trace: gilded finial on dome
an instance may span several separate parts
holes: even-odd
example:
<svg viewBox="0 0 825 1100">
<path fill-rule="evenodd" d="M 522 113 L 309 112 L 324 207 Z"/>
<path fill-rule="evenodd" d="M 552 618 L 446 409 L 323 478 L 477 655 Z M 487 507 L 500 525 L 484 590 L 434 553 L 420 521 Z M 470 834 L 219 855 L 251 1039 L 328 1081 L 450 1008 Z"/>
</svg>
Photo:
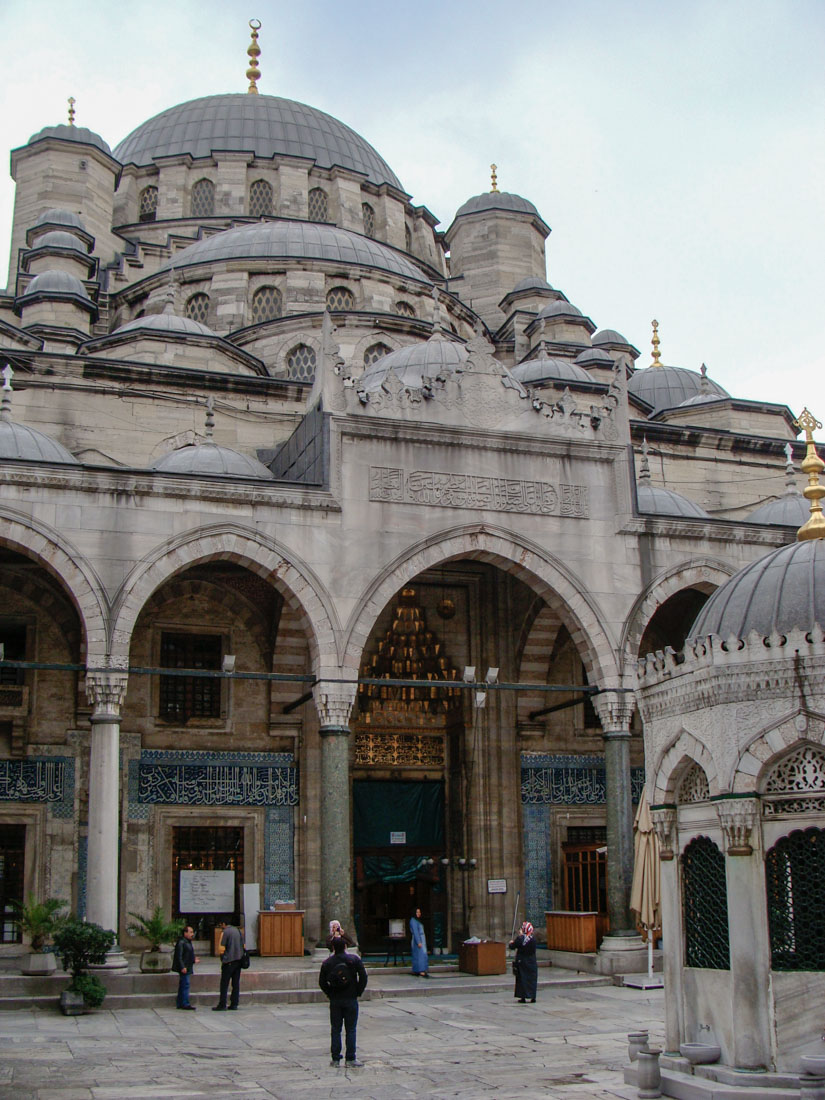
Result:
<svg viewBox="0 0 825 1100">
<path fill-rule="evenodd" d="M 2 392 L 3 394 L 0 406 L 0 420 L 5 421 L 9 421 L 11 417 L 11 402 L 12 386 L 11 384 L 14 372 L 10 364 L 7 363 L 2 370 L 3 382 Z"/>
<path fill-rule="evenodd" d="M 75 112 L 75 107 L 76 99 L 71 95 L 68 99 L 68 126 L 74 126 Z"/>
<path fill-rule="evenodd" d="M 497 178 L 497 165 L 494 163 L 490 165 L 491 171 L 491 193 L 498 193 Z"/>
<path fill-rule="evenodd" d="M 653 334 L 651 342 L 653 347 L 651 366 L 661 367 L 659 347 L 660 343 L 658 332 L 658 322 L 655 318 L 652 322 L 652 326 Z"/>
<path fill-rule="evenodd" d="M 808 475 L 808 485 L 803 489 L 803 494 L 811 503 L 809 520 L 798 530 L 797 537 L 799 541 L 825 537 L 825 519 L 822 508 L 821 501 L 825 494 L 825 486 L 821 485 L 819 479 L 822 472 L 825 468 L 825 462 L 818 456 L 813 438 L 813 430 L 822 429 L 822 425 L 806 407 L 794 423 L 797 428 L 805 432 L 807 453 L 800 465 L 803 472 Z"/>
<path fill-rule="evenodd" d="M 258 45 L 258 32 L 262 25 L 260 20 L 253 19 L 249 21 L 249 26 L 251 30 L 251 42 L 247 51 L 250 60 L 246 75 L 250 82 L 247 90 L 249 94 L 259 94 L 256 84 L 260 77 L 259 65 L 257 60 L 261 53 L 261 49 Z"/>
</svg>

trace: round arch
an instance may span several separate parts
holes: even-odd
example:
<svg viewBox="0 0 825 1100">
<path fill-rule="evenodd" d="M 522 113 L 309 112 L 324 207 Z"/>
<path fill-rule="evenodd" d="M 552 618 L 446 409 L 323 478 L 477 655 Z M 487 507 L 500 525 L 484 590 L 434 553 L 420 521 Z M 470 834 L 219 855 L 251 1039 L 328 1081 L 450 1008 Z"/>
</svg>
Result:
<svg viewBox="0 0 825 1100">
<path fill-rule="evenodd" d="M 148 600 L 166 581 L 193 565 L 216 560 L 229 561 L 247 568 L 273 583 L 296 613 L 308 637 L 313 666 L 318 671 L 338 667 L 337 638 L 340 632 L 331 602 L 322 584 L 306 564 L 292 561 L 282 547 L 250 530 L 231 524 L 216 524 L 191 530 L 164 544 L 135 567 L 120 587 L 113 605 L 111 644 L 113 654 L 126 657 L 137 617 Z"/>
<path fill-rule="evenodd" d="M 0 511 L 3 522 L 0 531 L 0 545 L 22 553 L 34 559 L 60 583 L 77 611 L 85 638 L 87 663 L 91 666 L 104 665 L 107 654 L 109 607 L 103 584 L 92 566 L 81 553 L 54 529 L 47 525 L 3 506 Z"/>
<path fill-rule="evenodd" d="M 530 541 L 518 538 L 511 532 L 481 524 L 450 529 L 437 536 L 431 536 L 410 548 L 382 570 L 355 607 L 346 628 L 343 663 L 347 670 L 357 673 L 363 648 L 380 613 L 394 595 L 420 573 L 451 560 L 471 559 L 490 563 L 519 578 L 539 595 L 546 597 L 551 594 L 563 601 L 569 612 L 568 628 L 585 664 L 592 683 L 614 687 L 619 685 L 615 658 L 616 646 L 592 597 L 581 582 L 561 563 Z"/>
</svg>

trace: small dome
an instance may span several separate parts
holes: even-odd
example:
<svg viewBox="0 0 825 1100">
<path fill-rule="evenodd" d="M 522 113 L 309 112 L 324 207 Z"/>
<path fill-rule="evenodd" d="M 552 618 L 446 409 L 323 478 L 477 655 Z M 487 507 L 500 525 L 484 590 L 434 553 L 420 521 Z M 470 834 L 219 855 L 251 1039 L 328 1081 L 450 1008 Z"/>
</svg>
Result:
<svg viewBox="0 0 825 1100">
<path fill-rule="evenodd" d="M 587 348 L 575 358 L 575 363 L 581 366 L 591 365 L 592 366 L 603 366 L 611 368 L 614 366 L 614 360 L 609 354 L 600 348 Z"/>
<path fill-rule="evenodd" d="M 35 295 L 71 295 L 80 297 L 88 301 L 89 297 L 83 284 L 76 276 L 64 271 L 48 270 L 37 275 L 31 280 L 24 293 L 18 300 L 24 300 Z"/>
<path fill-rule="evenodd" d="M 59 443 L 36 429 L 0 417 L 0 461 L 12 460 L 29 461 L 37 461 L 78 465 L 77 460 Z"/>
<path fill-rule="evenodd" d="M 593 345 L 608 344 L 620 344 L 626 346 L 630 346 L 628 340 L 615 330 L 609 329 L 596 331 L 592 338 Z"/>
<path fill-rule="evenodd" d="M 85 227 L 77 214 L 60 208 L 52 208 L 39 215 L 34 224 L 34 228 L 43 225 L 68 226 L 86 232 Z"/>
<path fill-rule="evenodd" d="M 61 124 L 45 127 L 31 137 L 26 145 L 32 145 L 37 142 L 45 139 L 52 138 L 94 146 L 111 156 L 111 151 L 107 143 L 99 135 L 87 128 Z"/>
<path fill-rule="evenodd" d="M 518 195 L 505 192 L 495 191 L 486 193 L 470 198 L 457 211 L 455 217 L 493 210 L 524 213 L 539 217 L 537 209 L 530 201 Z"/>
<path fill-rule="evenodd" d="M 562 300 L 556 300 L 543 307 L 538 315 L 538 319 L 564 317 L 579 318 L 583 317 L 581 310 L 570 302 Z"/>
<path fill-rule="evenodd" d="M 203 475 L 239 478 L 252 478 L 262 480 L 272 480 L 272 475 L 269 469 L 256 459 L 229 448 L 207 442 L 201 444 L 185 446 L 162 457 L 154 462 L 152 468 L 156 471 L 186 476 L 191 475 Z"/>
<path fill-rule="evenodd" d="M 765 637 L 773 633 L 784 634 L 795 628 L 808 632 L 816 624 L 825 624 L 825 539 L 811 539 L 784 546 L 742 569 L 717 589 L 702 609 L 689 633 L 689 639 L 715 634 L 725 639 L 731 636 L 744 639 L 752 630 Z"/>
<path fill-rule="evenodd" d="M 171 313 L 165 313 L 149 315 L 134 319 L 113 330 L 111 336 L 119 335 L 130 332 L 151 331 L 172 334 L 190 335 L 215 337 L 215 333 L 204 324 L 188 318 Z"/>
<path fill-rule="evenodd" d="M 711 403 L 726 399 L 721 394 L 715 393 L 701 393 L 681 402 L 678 407 L 681 408 L 694 406 Z"/>
<path fill-rule="evenodd" d="M 300 221 L 279 220 L 240 225 L 208 237 L 178 252 L 160 271 L 203 263 L 256 258 L 279 260 L 287 259 L 324 260 L 342 264 L 362 265 L 430 285 L 429 279 L 404 254 L 374 240 L 332 225 Z"/>
<path fill-rule="evenodd" d="M 463 344 L 437 338 L 432 338 L 425 342 L 407 346 L 390 353 L 372 364 L 365 370 L 359 382 L 362 388 L 370 391 L 379 389 L 391 370 L 405 386 L 420 388 L 423 377 L 434 378 L 440 375 L 450 375 L 461 369 L 468 359 L 468 352 Z"/>
<path fill-rule="evenodd" d="M 798 529 L 810 518 L 810 504 L 801 493 L 791 492 L 762 505 L 752 512 L 747 518 L 749 522 L 791 527 Z"/>
<path fill-rule="evenodd" d="M 522 362 L 512 368 L 510 372 L 521 384 L 531 384 L 541 382 L 578 382 L 591 383 L 592 379 L 585 369 L 570 361 L 557 358 L 543 358 L 539 357 Z"/>
<path fill-rule="evenodd" d="M 654 412 L 677 407 L 688 399 L 699 396 L 714 396 L 718 399 L 731 396 L 723 388 L 708 377 L 704 378 L 699 372 L 679 367 L 661 365 L 638 369 L 632 374 L 628 383 L 629 392 L 652 407 Z"/>
<path fill-rule="evenodd" d="M 38 237 L 33 247 L 37 249 L 43 248 L 64 249 L 69 249 L 81 252 L 84 256 L 88 256 L 88 251 L 84 244 L 76 237 L 72 234 L 68 232 L 60 230 L 52 230 Z"/>
<path fill-rule="evenodd" d="M 536 276 L 530 276 L 523 279 L 512 289 L 511 294 L 522 293 L 533 290 L 544 292 L 554 292 L 552 286 L 545 280 Z"/>
<path fill-rule="evenodd" d="M 653 486 L 647 481 L 641 481 L 637 486 L 637 501 L 639 513 L 708 520 L 710 516 L 702 507 L 677 492 L 663 488 Z"/>
</svg>

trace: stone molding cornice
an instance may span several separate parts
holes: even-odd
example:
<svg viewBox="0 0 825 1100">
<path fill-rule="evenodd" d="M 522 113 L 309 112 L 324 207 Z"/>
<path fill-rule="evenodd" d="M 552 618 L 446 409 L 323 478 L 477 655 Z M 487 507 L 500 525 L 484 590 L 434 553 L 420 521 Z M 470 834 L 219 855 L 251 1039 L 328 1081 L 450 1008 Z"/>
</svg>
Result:
<svg viewBox="0 0 825 1100">
<path fill-rule="evenodd" d="M 652 534 L 661 537 L 673 537 L 678 539 L 716 541 L 728 543 L 734 542 L 779 547 L 793 541 L 791 535 L 784 532 L 761 529 L 743 522 L 734 526 L 729 520 L 703 519 L 683 519 L 645 514 L 628 520 L 619 528 L 619 533 L 635 535 Z"/>
<path fill-rule="evenodd" d="M 727 846 L 727 853 L 731 856 L 749 856 L 754 852 L 750 842 L 752 830 L 759 820 L 760 814 L 760 806 L 759 799 L 755 797 L 729 798 L 715 800 L 714 804 L 721 824 Z"/>
</svg>

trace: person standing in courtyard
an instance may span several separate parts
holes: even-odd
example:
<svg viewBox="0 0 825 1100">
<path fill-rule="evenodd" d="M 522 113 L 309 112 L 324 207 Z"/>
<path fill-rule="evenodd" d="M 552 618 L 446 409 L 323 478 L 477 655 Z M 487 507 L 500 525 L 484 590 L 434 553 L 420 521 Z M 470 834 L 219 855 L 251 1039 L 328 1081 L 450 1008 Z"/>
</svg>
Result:
<svg viewBox="0 0 825 1100">
<path fill-rule="evenodd" d="M 219 1001 L 212 1011 L 237 1010 L 239 1004 L 241 964 L 244 953 L 244 945 L 239 929 L 235 926 L 223 921 L 219 925 L 223 930 L 219 950 L 221 962 Z M 230 982 L 232 986 L 230 1002 L 227 1007 L 227 998 Z"/>
<path fill-rule="evenodd" d="M 516 954 L 513 963 L 513 969 L 515 976 L 515 984 L 514 997 L 519 998 L 519 1003 L 524 1003 L 528 1000 L 532 1003 L 536 1002 L 537 982 L 537 970 L 536 947 L 533 925 L 528 921 L 524 921 L 521 927 L 520 934 L 509 944 L 510 948 L 515 948 Z"/>
<path fill-rule="evenodd" d="M 195 1010 L 195 1006 L 190 1005 L 190 980 L 195 964 L 201 961 L 195 954 L 192 942 L 194 935 L 194 929 L 190 926 L 186 926 L 183 931 L 175 946 L 172 964 L 172 969 L 178 973 L 179 977 L 176 1006 L 180 1010 Z"/>
<path fill-rule="evenodd" d="M 337 936 L 333 942 L 333 953 L 322 964 L 319 975 L 319 985 L 329 1001 L 331 1044 L 331 1065 L 340 1067 L 342 1049 L 341 1032 L 343 1024 L 346 1035 L 346 1067 L 360 1067 L 363 1063 L 357 1059 L 356 1046 L 356 1035 L 359 1010 L 358 1000 L 367 986 L 367 973 L 361 960 L 357 955 L 346 952 L 346 940 Z"/>
<path fill-rule="evenodd" d="M 427 945 L 425 932 L 422 921 L 422 913 L 420 908 L 416 908 L 413 916 L 410 920 L 412 972 L 414 976 L 421 976 L 429 979 Z"/>
</svg>

